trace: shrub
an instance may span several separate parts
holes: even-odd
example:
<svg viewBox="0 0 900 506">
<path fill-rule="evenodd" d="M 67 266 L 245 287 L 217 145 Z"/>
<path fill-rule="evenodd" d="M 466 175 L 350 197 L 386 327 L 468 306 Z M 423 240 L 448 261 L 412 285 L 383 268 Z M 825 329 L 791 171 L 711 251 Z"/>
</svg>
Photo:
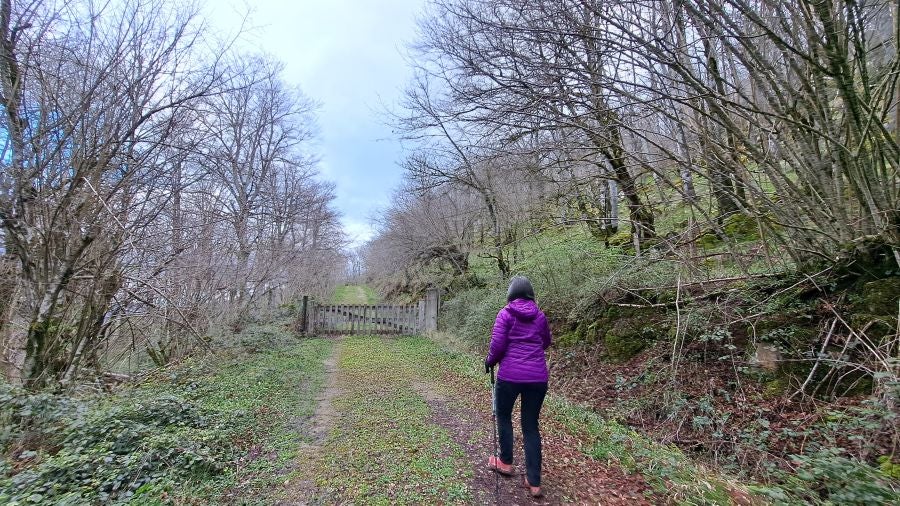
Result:
<svg viewBox="0 0 900 506">
<path fill-rule="evenodd" d="M 164 476 L 168 478 L 207 475 L 220 472 L 231 457 L 232 448 L 226 424 L 212 425 L 208 416 L 194 403 L 176 396 L 167 396 L 156 399 L 137 401 L 97 411 L 89 416 L 74 418 L 61 429 L 61 449 L 57 452 L 32 452 L 37 464 L 9 478 L 0 479 L 0 501 L 11 504 L 44 502 L 80 504 L 87 502 L 106 502 L 125 499 L 139 493 Z"/>
<path fill-rule="evenodd" d="M 488 343 L 491 330 L 498 311 L 505 305 L 505 293 L 498 289 L 474 289 L 461 293 L 443 305 L 441 316 L 441 328 L 447 331 L 458 335 L 475 348 L 481 351 L 485 350 Z"/>
<path fill-rule="evenodd" d="M 92 395 L 69 399 L 45 393 L 32 394 L 0 384 L 0 433 L 6 434 L 6 454 L 0 458 L 0 504 L 87 504 L 137 502 L 143 504 L 219 502 L 228 489 L 237 486 L 269 491 L 303 440 L 295 421 L 311 416 L 315 408 L 315 390 L 322 385 L 323 362 L 332 347 L 326 340 L 297 340 L 278 322 L 247 328 L 227 351 L 204 357 L 189 357 L 179 363 L 149 372 L 140 383 L 128 386 L 111 395 Z M 266 348 L 266 353 L 247 356 L 250 347 Z"/>
<path fill-rule="evenodd" d="M 778 501 L 792 500 L 811 503 L 858 505 L 879 504 L 893 504 L 900 493 L 900 487 L 877 469 L 857 460 L 844 456 L 841 450 L 833 448 L 823 448 L 814 453 L 792 456 L 796 469 L 794 475 L 786 478 L 783 487 L 761 488 L 761 492 Z"/>
<path fill-rule="evenodd" d="M 12 444 L 25 438 L 41 442 L 46 445 L 54 443 L 58 438 L 57 434 L 60 427 L 83 411 L 83 407 L 79 402 L 67 397 L 46 392 L 31 393 L 19 388 L 0 382 L 0 450 L 4 453 L 8 452 Z"/>
</svg>

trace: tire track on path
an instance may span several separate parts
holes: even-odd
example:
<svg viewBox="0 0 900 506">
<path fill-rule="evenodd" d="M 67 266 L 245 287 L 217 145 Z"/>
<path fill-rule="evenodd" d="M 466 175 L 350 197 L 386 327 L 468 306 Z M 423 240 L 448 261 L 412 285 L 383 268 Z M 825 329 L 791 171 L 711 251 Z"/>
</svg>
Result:
<svg viewBox="0 0 900 506">
<path fill-rule="evenodd" d="M 303 463 L 316 462 L 319 454 L 331 429 L 339 415 L 333 404 L 334 399 L 341 395 L 342 390 L 339 384 L 339 356 L 341 345 L 341 338 L 335 338 L 331 355 L 324 360 L 325 385 L 317 400 L 317 406 L 312 418 L 304 422 L 304 432 L 309 434 L 311 441 L 301 448 L 297 459 L 299 470 L 299 475 L 285 482 L 285 489 L 281 495 L 283 497 L 276 504 L 280 506 L 305 506 L 311 504 L 318 494 L 311 470 L 306 468 Z"/>
</svg>

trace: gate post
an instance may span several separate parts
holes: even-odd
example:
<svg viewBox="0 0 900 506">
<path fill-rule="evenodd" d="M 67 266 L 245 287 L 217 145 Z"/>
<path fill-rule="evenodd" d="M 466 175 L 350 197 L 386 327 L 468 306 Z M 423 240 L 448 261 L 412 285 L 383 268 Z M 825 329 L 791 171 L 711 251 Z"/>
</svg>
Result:
<svg viewBox="0 0 900 506">
<path fill-rule="evenodd" d="M 308 296 L 304 295 L 302 298 L 300 313 L 300 321 L 299 330 L 302 335 L 308 335 L 308 325 L 309 321 L 308 314 Z"/>
<path fill-rule="evenodd" d="M 429 288 L 426 293 L 425 306 L 425 332 L 432 332 L 437 330 L 437 324 L 440 301 L 440 293 L 438 288 Z"/>
</svg>

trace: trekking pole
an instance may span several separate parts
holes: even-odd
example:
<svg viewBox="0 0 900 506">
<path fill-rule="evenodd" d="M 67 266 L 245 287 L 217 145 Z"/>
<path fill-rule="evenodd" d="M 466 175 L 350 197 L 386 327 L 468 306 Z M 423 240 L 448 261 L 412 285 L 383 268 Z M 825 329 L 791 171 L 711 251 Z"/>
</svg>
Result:
<svg viewBox="0 0 900 506">
<path fill-rule="evenodd" d="M 497 420 L 497 404 L 496 393 L 495 374 L 494 367 L 490 366 L 490 378 L 492 397 L 492 411 L 493 455 L 499 460 L 498 449 Z M 499 473 L 495 472 L 495 504 L 500 504 L 500 489 L 499 485 L 500 481 Z"/>
</svg>

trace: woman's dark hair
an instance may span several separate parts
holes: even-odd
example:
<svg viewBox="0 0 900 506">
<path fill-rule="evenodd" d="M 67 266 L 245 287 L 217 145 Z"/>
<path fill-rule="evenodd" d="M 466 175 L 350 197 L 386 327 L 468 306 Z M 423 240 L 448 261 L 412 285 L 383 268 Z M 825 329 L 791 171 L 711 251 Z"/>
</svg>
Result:
<svg viewBox="0 0 900 506">
<path fill-rule="evenodd" d="M 511 279 L 507 294 L 507 302 L 510 302 L 516 299 L 525 299 L 534 301 L 535 297 L 533 286 L 528 278 L 524 276 L 516 276 Z"/>
</svg>

